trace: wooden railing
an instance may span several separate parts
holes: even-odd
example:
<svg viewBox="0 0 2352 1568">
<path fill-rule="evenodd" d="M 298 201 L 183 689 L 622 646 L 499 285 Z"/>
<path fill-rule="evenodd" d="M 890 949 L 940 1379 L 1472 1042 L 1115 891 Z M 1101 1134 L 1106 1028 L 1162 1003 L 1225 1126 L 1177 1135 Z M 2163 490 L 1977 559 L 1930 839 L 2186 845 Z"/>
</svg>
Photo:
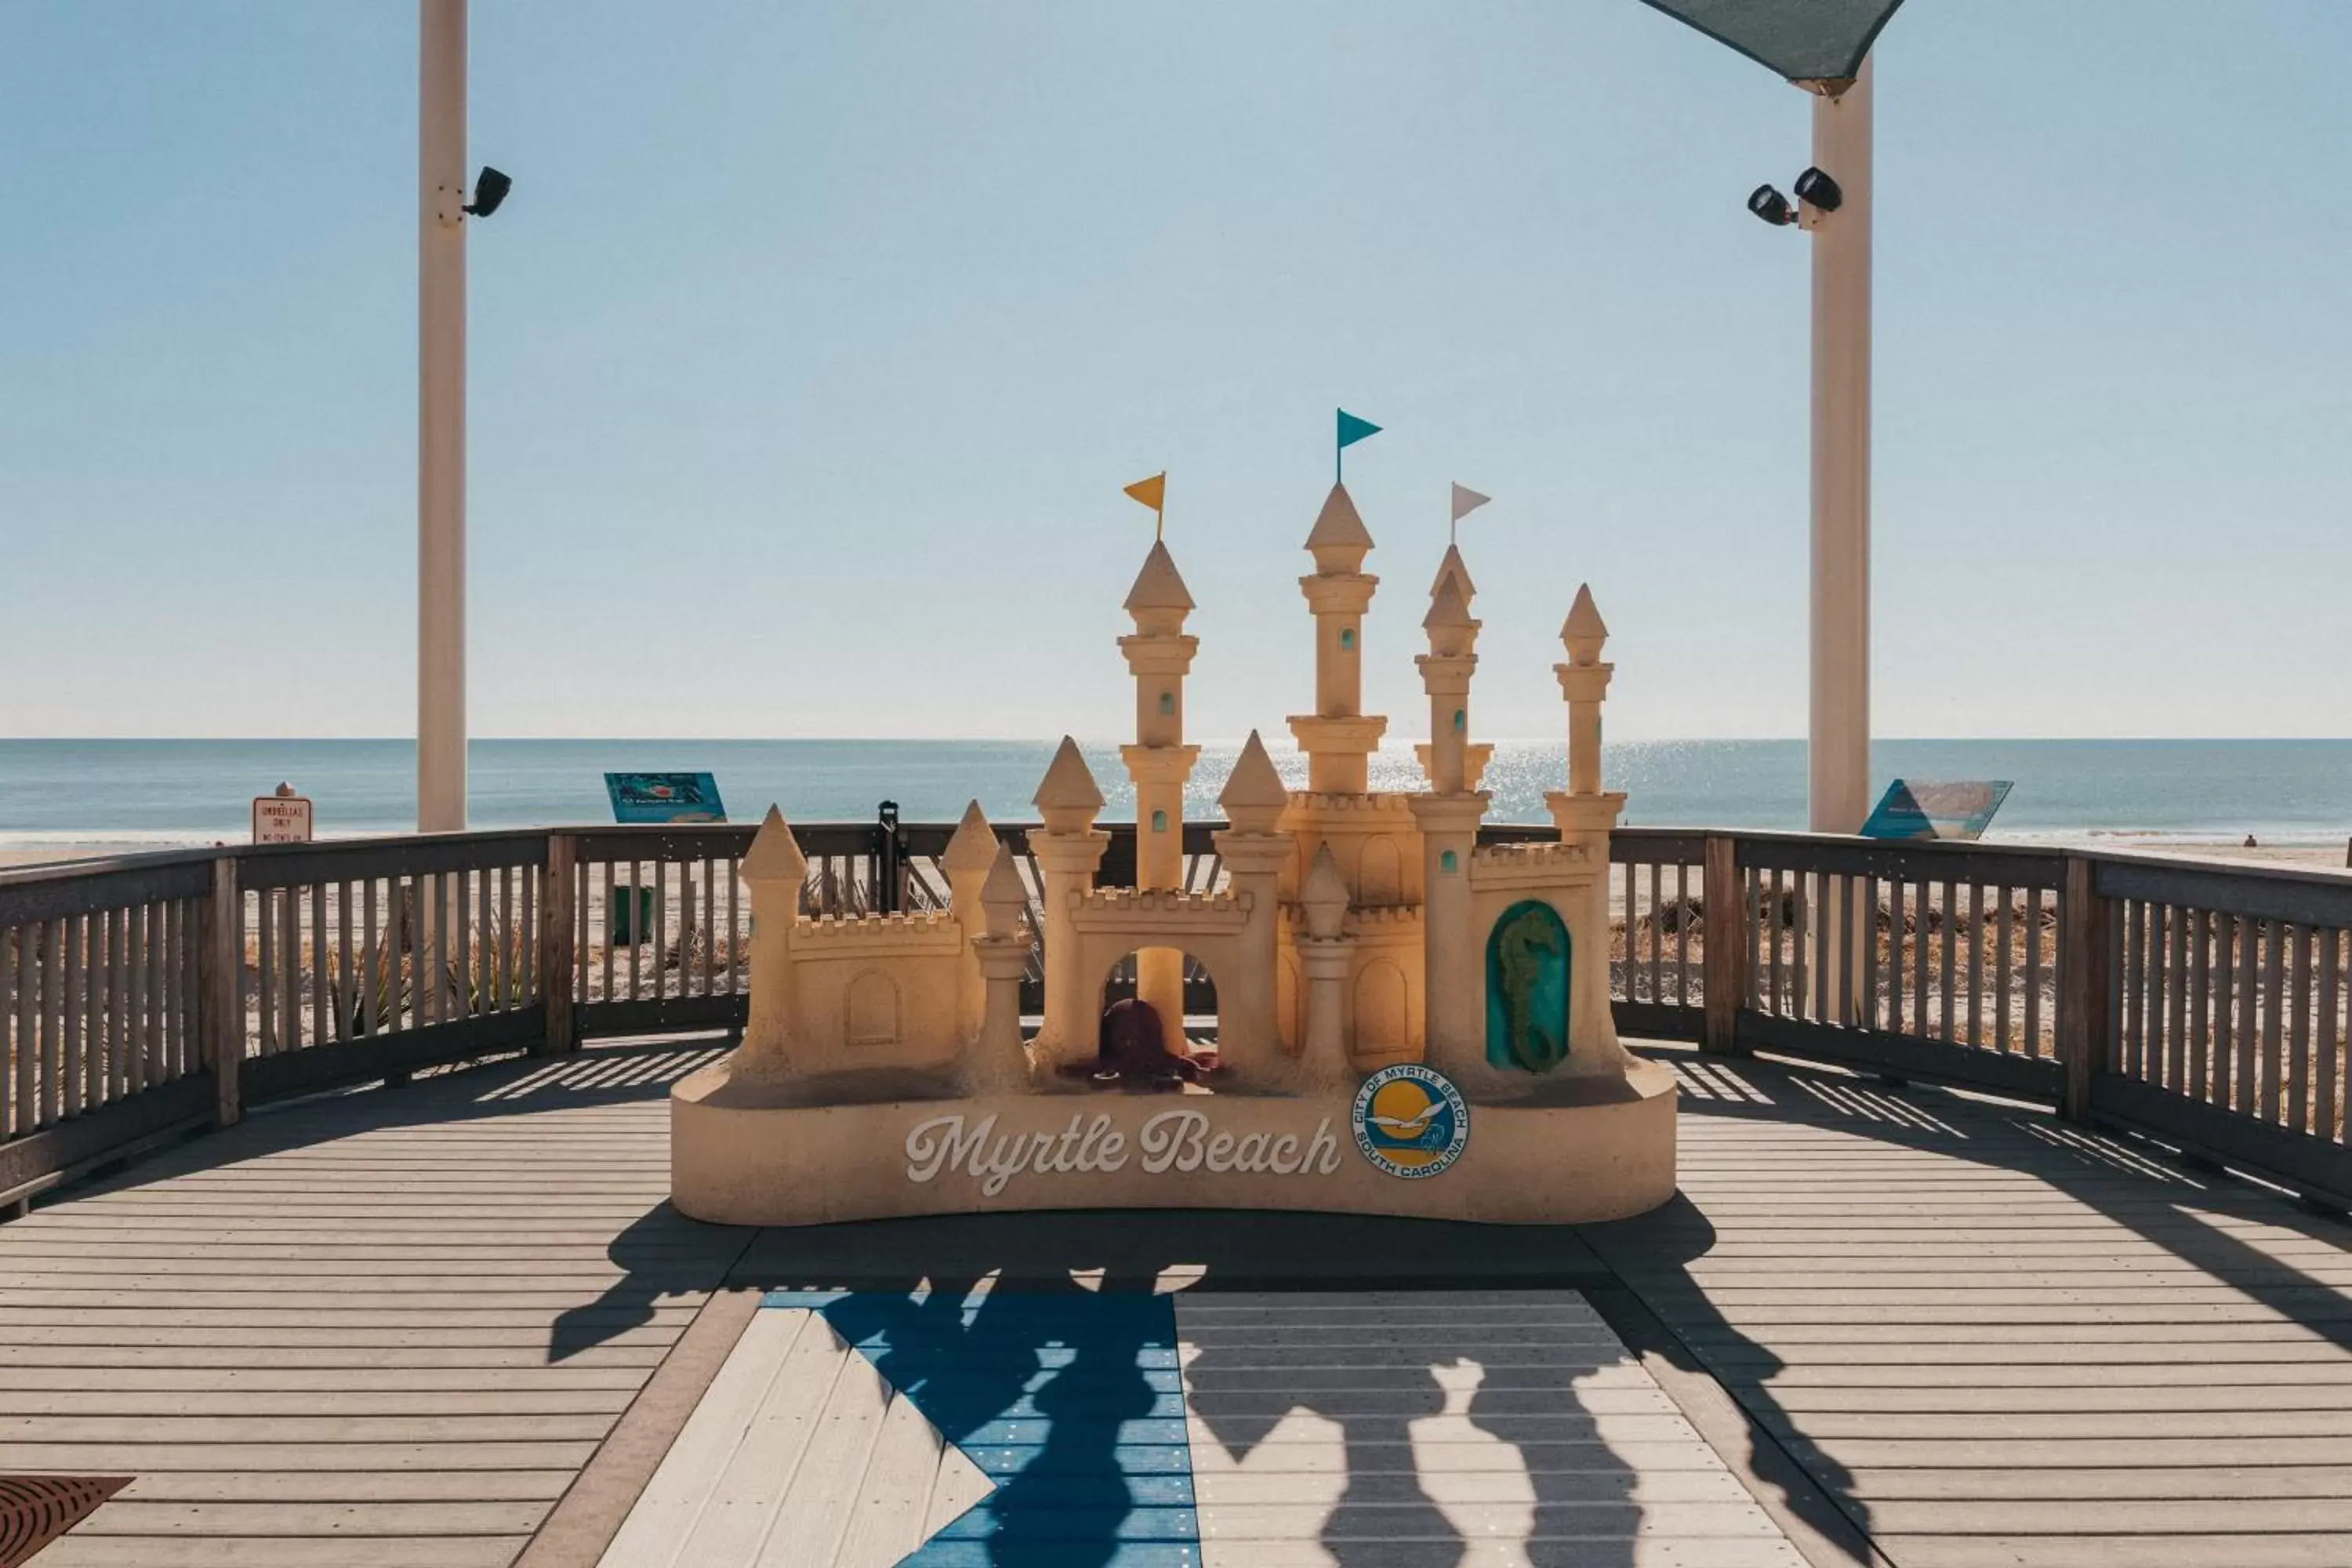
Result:
<svg viewBox="0 0 2352 1568">
<path fill-rule="evenodd" d="M 0 879 L 0 1213 L 86 1164 L 210 1121 L 219 1111 L 210 1063 L 226 1029 L 219 965 L 205 962 L 223 914 L 214 897 L 224 863 L 202 856 L 160 856 L 47 874 L 17 872 Z"/>
<path fill-rule="evenodd" d="M 404 1076 L 415 1068 L 498 1050 L 525 1048 L 546 1036 L 546 1013 L 538 952 L 548 834 L 511 832 L 254 848 L 234 861 L 240 942 L 237 1022 L 245 1049 L 236 1055 L 240 1100 L 260 1101 L 352 1081 Z"/>
<path fill-rule="evenodd" d="M 2352 1197 L 2352 1156 L 2347 1149 L 2347 942 L 2352 940 L 2352 879 L 2327 874 L 2253 871 L 2110 858 L 2084 868 L 2098 909 L 2084 937 L 2099 953 L 2085 978 L 2084 1026 L 2103 1049 L 2085 1087 L 2092 1115 L 2129 1124 L 2168 1128 L 2198 1152 L 2339 1204 Z"/>
<path fill-rule="evenodd" d="M 1611 840 L 1612 990 L 1622 1030 L 1734 1054 L 1762 1050 L 2032 1099 L 2285 1184 L 2333 1206 L 2352 1203 L 2345 1129 L 2352 976 L 2352 877 L 2000 846 L 1895 845 L 1822 836 L 1625 828 Z M 0 1206 L 188 1129 L 233 1121 L 251 1103 L 500 1052 L 569 1049 L 585 1037 L 740 1026 L 746 1012 L 749 898 L 739 873 L 752 826 L 464 834 L 144 857 L 0 873 Z M 821 914 L 942 907 L 950 825 L 884 822 L 796 827 L 810 869 L 802 908 Z M 1187 887 L 1219 884 L 1213 825 L 1186 825 Z M 1134 830 L 1109 824 L 1105 883 L 1132 879 Z M 1021 825 L 1002 825 L 1034 904 L 1038 883 Z M 1197 967 L 1188 973 L 1187 1011 L 1212 1012 L 1214 993 Z M 1548 829 L 1496 825 L 1486 842 L 1546 837 Z M 1038 957 L 1033 953 L 1025 1009 L 1037 1010 Z"/>
</svg>

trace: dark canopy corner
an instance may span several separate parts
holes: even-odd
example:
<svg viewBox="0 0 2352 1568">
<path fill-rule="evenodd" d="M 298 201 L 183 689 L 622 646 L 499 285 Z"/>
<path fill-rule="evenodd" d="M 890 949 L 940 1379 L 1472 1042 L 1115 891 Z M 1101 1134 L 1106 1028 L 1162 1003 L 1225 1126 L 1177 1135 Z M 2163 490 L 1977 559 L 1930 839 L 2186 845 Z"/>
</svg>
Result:
<svg viewBox="0 0 2352 1568">
<path fill-rule="evenodd" d="M 1776 71 L 1789 80 L 1834 93 L 1853 80 L 1873 43 L 1903 0 L 1643 0 L 1645 3 Z"/>
</svg>

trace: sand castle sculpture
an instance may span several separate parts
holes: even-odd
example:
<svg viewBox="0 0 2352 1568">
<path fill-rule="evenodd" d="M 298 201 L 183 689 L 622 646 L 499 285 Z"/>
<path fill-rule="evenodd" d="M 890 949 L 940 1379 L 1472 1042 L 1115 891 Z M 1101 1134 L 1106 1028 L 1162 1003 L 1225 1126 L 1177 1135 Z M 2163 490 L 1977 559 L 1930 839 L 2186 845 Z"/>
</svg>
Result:
<svg viewBox="0 0 2352 1568">
<path fill-rule="evenodd" d="M 1183 684 L 1199 646 L 1183 627 L 1195 605 L 1163 542 L 1155 542 L 1124 604 L 1135 629 L 1118 643 L 1137 686 L 1135 740 L 1120 751 L 1136 795 L 1136 886 L 1096 885 L 1111 835 L 1096 825 L 1105 798 L 1074 741 L 1064 738 L 1034 797 L 1042 826 L 1029 831 L 1039 930 L 1015 858 L 974 804 L 944 854 L 948 908 L 911 914 L 813 918 L 798 912 L 806 867 L 784 818 L 772 807 L 742 867 L 753 909 L 749 1025 L 736 1052 L 679 1085 L 674 1099 L 674 1187 L 681 1209 L 714 1221 L 772 1224 L 999 1207 L 1279 1206 L 1552 1222 L 1630 1215 L 1663 1202 L 1674 1190 L 1672 1075 L 1622 1049 L 1609 1005 L 1608 840 L 1625 797 L 1601 789 L 1601 710 L 1613 667 L 1600 659 L 1608 629 L 1582 587 L 1560 633 L 1568 658 L 1555 667 L 1568 710 L 1569 789 L 1547 796 L 1557 841 L 1481 847 L 1476 839 L 1491 797 L 1477 787 L 1491 748 L 1470 740 L 1476 592 L 1458 547 L 1449 546 L 1432 585 L 1418 666 L 1431 708 L 1423 792 L 1372 791 L 1369 768 L 1388 721 L 1361 711 L 1364 621 L 1379 582 L 1361 569 L 1374 543 L 1344 485 L 1334 485 L 1306 542 L 1315 569 L 1299 582 L 1316 626 L 1315 710 L 1287 721 L 1307 766 L 1307 788 L 1291 792 L 1253 731 L 1219 797 L 1218 886 L 1185 890 L 1182 798 L 1201 748 L 1184 741 Z M 1132 953 L 1137 997 L 1157 1020 L 1168 1058 L 1188 1058 L 1185 960 L 1204 967 L 1215 989 L 1214 1068 L 1183 1096 L 1087 1096 L 1103 1037 L 1107 982 Z M 1025 1040 L 1019 992 L 1034 938 L 1042 939 L 1044 1017 Z"/>
</svg>

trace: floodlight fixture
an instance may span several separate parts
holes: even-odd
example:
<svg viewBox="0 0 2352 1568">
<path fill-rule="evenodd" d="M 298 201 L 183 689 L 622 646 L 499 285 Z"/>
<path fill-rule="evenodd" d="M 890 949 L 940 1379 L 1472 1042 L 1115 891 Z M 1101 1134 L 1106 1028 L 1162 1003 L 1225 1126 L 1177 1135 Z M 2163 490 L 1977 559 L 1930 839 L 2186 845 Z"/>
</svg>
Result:
<svg viewBox="0 0 2352 1568">
<path fill-rule="evenodd" d="M 1773 226 L 1786 226 L 1795 221 L 1796 216 L 1790 200 L 1770 184 L 1758 186 L 1748 199 L 1748 209 L 1759 218 Z"/>
<path fill-rule="evenodd" d="M 475 183 L 473 202 L 465 205 L 462 210 L 467 215 L 486 218 L 493 215 L 502 204 L 511 189 L 512 180 L 509 175 L 492 166 L 483 165 Z"/>
<path fill-rule="evenodd" d="M 1793 192 L 1800 202 L 1811 205 L 1825 213 L 1834 213 L 1843 205 L 1843 190 L 1833 177 L 1817 166 L 1809 166 L 1794 182 Z"/>
</svg>

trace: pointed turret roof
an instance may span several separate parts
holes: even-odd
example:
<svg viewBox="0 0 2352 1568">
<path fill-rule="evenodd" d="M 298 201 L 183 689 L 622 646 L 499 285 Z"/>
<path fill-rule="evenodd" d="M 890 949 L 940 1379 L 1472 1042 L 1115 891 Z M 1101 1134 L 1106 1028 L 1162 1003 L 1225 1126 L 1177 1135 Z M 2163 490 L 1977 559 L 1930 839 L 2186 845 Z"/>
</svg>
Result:
<svg viewBox="0 0 2352 1568">
<path fill-rule="evenodd" d="M 1572 658 L 1581 663 L 1596 658 L 1608 635 L 1608 630 L 1598 611 L 1587 584 L 1580 584 L 1561 630 L 1560 637 Z"/>
<path fill-rule="evenodd" d="M 1450 543 L 1430 590 L 1433 597 L 1439 587 L 1450 578 L 1455 582 L 1465 601 L 1474 599 L 1477 591 L 1456 545 Z"/>
<path fill-rule="evenodd" d="M 983 905 L 1000 907 L 1009 906 L 1026 909 L 1027 894 L 1010 850 L 1000 843 L 981 891 L 981 900 Z"/>
<path fill-rule="evenodd" d="M 1064 809 L 1097 811 L 1106 803 L 1073 738 L 1065 735 L 1032 802 L 1042 809 Z"/>
<path fill-rule="evenodd" d="M 1122 606 L 1130 613 L 1152 610 L 1171 610 L 1188 613 L 1196 606 L 1162 541 L 1155 541 Z"/>
<path fill-rule="evenodd" d="M 1353 572 L 1374 544 L 1344 484 L 1335 484 L 1329 492 L 1304 546 L 1314 555 L 1319 571 Z"/>
<path fill-rule="evenodd" d="M 1430 630 L 1466 628 L 1477 625 L 1470 616 L 1466 599 L 1457 584 L 1451 577 L 1441 575 L 1433 595 L 1432 605 L 1423 623 L 1424 629 Z"/>
<path fill-rule="evenodd" d="M 992 863 L 999 844 L 992 826 L 977 801 L 969 804 L 941 858 L 941 867 L 951 875 L 968 872 L 985 872 Z"/>
<path fill-rule="evenodd" d="M 1311 935 L 1323 938 L 1339 935 L 1349 901 L 1349 890 L 1328 842 L 1319 845 L 1302 889 L 1301 900 Z"/>
<path fill-rule="evenodd" d="M 805 877 L 806 861 L 789 826 L 777 805 L 772 804 L 739 869 L 747 881 L 782 880 L 797 886 Z"/>
<path fill-rule="evenodd" d="M 1288 792 L 1255 730 L 1252 731 L 1217 800 L 1231 817 L 1238 810 L 1278 809 L 1288 805 Z"/>
</svg>

